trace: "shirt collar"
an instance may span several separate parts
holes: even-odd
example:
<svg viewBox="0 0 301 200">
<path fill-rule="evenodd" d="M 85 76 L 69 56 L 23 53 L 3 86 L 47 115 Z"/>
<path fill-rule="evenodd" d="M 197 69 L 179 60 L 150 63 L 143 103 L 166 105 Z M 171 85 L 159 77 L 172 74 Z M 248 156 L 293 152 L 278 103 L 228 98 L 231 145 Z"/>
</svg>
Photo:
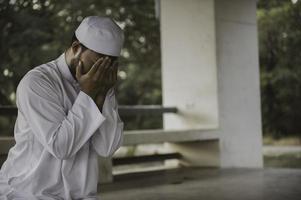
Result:
<svg viewBox="0 0 301 200">
<path fill-rule="evenodd" d="M 73 77 L 69 68 L 66 62 L 65 55 L 65 53 L 64 53 L 62 54 L 61 54 L 57 60 L 58 66 L 59 71 L 60 71 L 64 78 L 74 85 L 78 85 L 78 81 Z"/>
</svg>

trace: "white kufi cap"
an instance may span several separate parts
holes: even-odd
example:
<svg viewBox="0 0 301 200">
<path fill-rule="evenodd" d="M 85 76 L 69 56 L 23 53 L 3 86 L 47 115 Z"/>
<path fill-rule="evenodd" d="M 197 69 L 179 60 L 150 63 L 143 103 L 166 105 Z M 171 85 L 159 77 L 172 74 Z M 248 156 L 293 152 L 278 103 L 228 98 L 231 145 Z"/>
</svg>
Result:
<svg viewBox="0 0 301 200">
<path fill-rule="evenodd" d="M 123 30 L 110 18 L 107 17 L 91 16 L 84 18 L 84 19 L 78 27 L 75 32 L 75 34 L 80 43 L 81 43 L 88 48 L 98 53 L 113 56 L 119 56 L 123 45 L 124 37 Z"/>
</svg>

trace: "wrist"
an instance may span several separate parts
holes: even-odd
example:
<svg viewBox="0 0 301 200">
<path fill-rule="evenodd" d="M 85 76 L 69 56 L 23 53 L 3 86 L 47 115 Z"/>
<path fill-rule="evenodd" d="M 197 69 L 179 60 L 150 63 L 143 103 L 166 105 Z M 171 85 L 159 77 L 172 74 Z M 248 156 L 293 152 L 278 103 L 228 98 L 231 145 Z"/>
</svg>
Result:
<svg viewBox="0 0 301 200">
<path fill-rule="evenodd" d="M 95 95 L 91 93 L 84 90 L 79 90 L 84 93 L 94 100 L 95 99 Z"/>
<path fill-rule="evenodd" d="M 95 97 L 95 102 L 99 108 L 101 111 L 105 100 L 105 96 L 101 94 L 97 94 Z"/>
</svg>

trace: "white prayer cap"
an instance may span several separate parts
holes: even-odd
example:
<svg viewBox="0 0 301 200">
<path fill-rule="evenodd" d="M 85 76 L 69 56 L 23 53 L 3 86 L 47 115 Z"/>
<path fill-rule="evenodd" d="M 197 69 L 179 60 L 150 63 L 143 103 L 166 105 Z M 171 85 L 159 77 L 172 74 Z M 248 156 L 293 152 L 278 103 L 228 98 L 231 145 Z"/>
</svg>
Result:
<svg viewBox="0 0 301 200">
<path fill-rule="evenodd" d="M 119 56 L 123 45 L 124 37 L 123 30 L 110 18 L 107 17 L 91 16 L 84 18 L 84 19 L 78 27 L 75 32 L 75 34 L 80 43 L 84 44 L 88 48 L 98 53 L 113 56 Z"/>
</svg>

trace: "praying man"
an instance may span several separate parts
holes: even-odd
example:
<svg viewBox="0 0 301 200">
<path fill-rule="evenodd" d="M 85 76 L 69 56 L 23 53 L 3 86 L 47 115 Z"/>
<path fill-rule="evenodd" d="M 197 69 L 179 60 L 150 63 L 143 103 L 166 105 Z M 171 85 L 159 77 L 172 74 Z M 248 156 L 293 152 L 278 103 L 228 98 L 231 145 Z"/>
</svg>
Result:
<svg viewBox="0 0 301 200">
<path fill-rule="evenodd" d="M 107 17 L 91 16 L 85 18 L 75 31 L 70 47 L 56 59 L 36 67 L 27 72 L 18 85 L 16 95 L 16 102 L 18 113 L 14 129 L 15 144 L 9 151 L 8 156 L 0 171 L 0 199 L 15 200 L 97 200 L 98 166 L 98 156 L 109 157 L 123 144 L 123 130 L 124 124 L 118 115 L 118 103 L 115 97 L 115 87 L 117 82 L 118 60 L 124 40 L 123 30 L 111 19 Z"/>
</svg>

